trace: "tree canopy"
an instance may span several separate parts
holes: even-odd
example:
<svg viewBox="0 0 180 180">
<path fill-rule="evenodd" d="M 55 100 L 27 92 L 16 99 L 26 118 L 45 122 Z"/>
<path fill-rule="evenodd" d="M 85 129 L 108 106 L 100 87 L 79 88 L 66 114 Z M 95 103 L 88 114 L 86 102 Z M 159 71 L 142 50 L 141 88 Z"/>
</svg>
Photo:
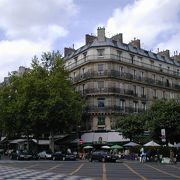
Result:
<svg viewBox="0 0 180 180">
<path fill-rule="evenodd" d="M 122 133 L 126 138 L 130 138 L 132 140 L 143 133 L 147 129 L 150 133 L 150 137 L 159 141 L 161 141 L 161 129 L 165 129 L 166 133 L 166 143 L 171 142 L 178 142 L 180 138 L 180 104 L 174 100 L 168 100 L 170 101 L 164 100 L 158 100 L 153 102 L 149 109 L 143 113 L 137 114 L 131 114 L 124 117 L 119 120 L 119 128 Z"/>
<path fill-rule="evenodd" d="M 11 76 L 8 84 L 1 86 L 0 91 L 0 119 L 2 123 L 1 127 L 4 133 L 12 136 L 19 135 L 28 135 L 32 134 L 37 137 L 43 134 L 56 133 L 70 132 L 76 129 L 78 124 L 81 119 L 81 115 L 83 106 L 83 101 L 79 93 L 75 91 L 71 82 L 67 71 L 64 67 L 64 63 L 62 58 L 59 52 L 43 53 L 40 60 L 36 56 L 32 60 L 32 68 L 26 72 L 19 76 L 15 75 Z"/>
</svg>

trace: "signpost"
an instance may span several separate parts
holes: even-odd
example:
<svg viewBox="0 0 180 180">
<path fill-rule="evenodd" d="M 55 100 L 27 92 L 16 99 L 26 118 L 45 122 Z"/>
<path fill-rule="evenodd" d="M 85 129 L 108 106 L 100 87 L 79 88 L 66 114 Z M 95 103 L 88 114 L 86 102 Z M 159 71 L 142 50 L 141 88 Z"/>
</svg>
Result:
<svg viewBox="0 0 180 180">
<path fill-rule="evenodd" d="M 166 134 L 165 129 L 161 129 L 161 136 L 162 142 L 166 142 Z"/>
</svg>

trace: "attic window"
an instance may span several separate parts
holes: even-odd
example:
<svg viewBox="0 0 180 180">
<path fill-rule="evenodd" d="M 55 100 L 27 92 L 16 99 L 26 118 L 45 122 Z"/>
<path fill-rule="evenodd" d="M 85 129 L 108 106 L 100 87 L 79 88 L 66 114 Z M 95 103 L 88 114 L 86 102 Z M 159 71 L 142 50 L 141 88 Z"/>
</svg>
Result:
<svg viewBox="0 0 180 180">
<path fill-rule="evenodd" d="M 117 41 L 116 40 L 112 40 L 112 41 L 115 47 L 116 45 L 117 47 Z"/>
<path fill-rule="evenodd" d="M 97 52 L 98 56 L 104 56 L 104 49 L 97 49 Z"/>
</svg>

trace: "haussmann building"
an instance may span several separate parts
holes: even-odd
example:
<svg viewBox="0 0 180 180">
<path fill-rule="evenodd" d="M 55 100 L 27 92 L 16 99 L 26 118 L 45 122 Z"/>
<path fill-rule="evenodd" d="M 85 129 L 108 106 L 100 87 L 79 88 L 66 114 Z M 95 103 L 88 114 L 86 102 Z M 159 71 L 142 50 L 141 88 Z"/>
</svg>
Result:
<svg viewBox="0 0 180 180">
<path fill-rule="evenodd" d="M 89 35 L 85 35 L 85 45 L 76 50 L 72 48 L 65 48 L 64 51 L 65 67 L 70 71 L 70 76 L 77 91 L 80 91 L 85 98 L 86 102 L 86 109 L 85 109 L 87 116 L 84 121 L 84 127 L 86 130 L 99 131 L 105 130 L 110 131 L 117 129 L 117 122 L 120 118 L 122 116 L 129 113 L 136 113 L 144 111 L 148 108 L 155 99 L 173 99 L 180 100 L 180 54 L 174 51 L 174 56 L 170 58 L 170 52 L 167 50 L 156 53 L 142 49 L 139 39 L 135 39 L 127 44 L 123 42 L 123 34 L 118 34 L 108 39 L 105 35 L 105 28 L 97 28 L 97 36 Z M 88 137 L 93 141 L 98 140 L 99 136 L 95 139 Z M 95 136 L 94 134 L 90 136 Z"/>
</svg>

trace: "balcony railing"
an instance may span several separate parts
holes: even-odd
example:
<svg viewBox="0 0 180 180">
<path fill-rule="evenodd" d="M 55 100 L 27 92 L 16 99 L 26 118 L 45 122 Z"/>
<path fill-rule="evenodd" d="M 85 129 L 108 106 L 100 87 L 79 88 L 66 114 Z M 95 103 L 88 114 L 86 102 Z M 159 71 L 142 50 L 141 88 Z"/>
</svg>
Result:
<svg viewBox="0 0 180 180">
<path fill-rule="evenodd" d="M 118 106 L 115 105 L 113 106 L 98 107 L 96 106 L 87 106 L 85 110 L 88 113 L 101 113 L 99 114 L 106 113 L 110 114 L 119 113 L 133 113 L 137 112 L 137 113 L 145 111 L 144 109 L 140 108 L 126 107 L 128 106 L 124 107 Z"/>
<path fill-rule="evenodd" d="M 165 82 L 163 82 L 159 80 L 155 80 L 151 78 L 146 77 L 134 76 L 130 73 L 124 73 L 126 72 L 121 73 L 120 71 L 112 70 L 106 70 L 102 72 L 95 71 L 91 70 L 89 70 L 89 71 L 83 74 L 78 75 L 71 80 L 75 83 L 76 83 L 80 81 L 89 79 L 93 78 L 110 77 L 130 80 L 131 81 L 135 81 L 144 83 L 149 85 L 155 85 L 163 87 L 176 89 L 180 89 L 180 85 L 176 84 L 172 84 Z"/>
<path fill-rule="evenodd" d="M 89 55 L 84 58 L 78 60 L 78 61 L 71 63 L 68 64 L 68 60 L 66 66 L 66 67 L 68 70 L 72 70 L 72 69 L 82 65 L 88 62 L 97 61 L 98 59 L 98 62 L 106 60 L 113 60 L 120 61 L 124 63 L 131 64 L 132 66 L 132 60 L 130 58 L 126 58 L 122 56 L 120 56 L 113 54 L 104 54 L 104 55 L 100 57 L 97 55 Z M 168 68 L 164 68 L 150 64 L 142 62 L 135 60 L 133 60 L 133 65 L 139 66 L 139 67 L 147 69 L 154 71 L 166 73 L 170 75 L 171 75 L 175 76 L 180 77 L 180 73 L 174 70 L 169 70 Z"/>
</svg>

